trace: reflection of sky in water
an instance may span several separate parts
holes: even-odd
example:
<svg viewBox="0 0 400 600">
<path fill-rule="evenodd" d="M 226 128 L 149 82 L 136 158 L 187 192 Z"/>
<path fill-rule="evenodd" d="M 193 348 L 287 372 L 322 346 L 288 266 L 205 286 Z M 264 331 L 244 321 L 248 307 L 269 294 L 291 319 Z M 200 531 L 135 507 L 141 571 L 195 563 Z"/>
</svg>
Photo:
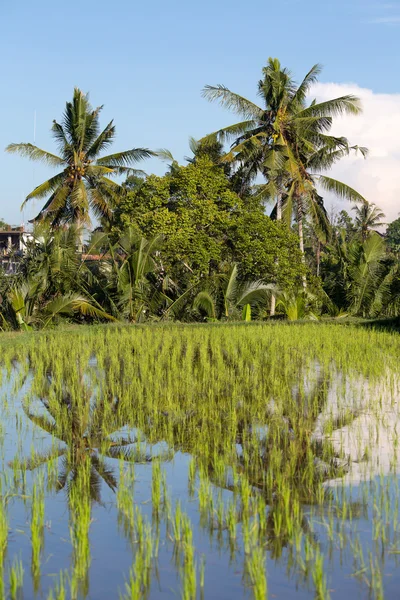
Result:
<svg viewBox="0 0 400 600">
<path fill-rule="evenodd" d="M 316 424 L 315 436 L 323 436 L 323 425 L 328 416 L 337 416 L 337 412 L 345 408 L 357 408 L 357 416 L 353 423 L 334 432 L 331 437 L 339 449 L 342 444 L 346 455 L 350 454 L 352 471 L 343 479 L 346 484 L 353 480 L 353 486 L 330 488 L 330 494 L 346 494 L 348 500 L 362 506 L 357 516 L 342 526 L 350 540 L 359 537 L 367 560 L 368 550 L 373 548 L 373 497 L 380 498 L 382 485 L 392 514 L 396 509 L 398 493 L 395 479 L 374 477 L 380 471 L 388 475 L 392 465 L 390 453 L 398 421 L 397 405 L 391 406 L 389 390 L 382 388 L 371 391 L 364 381 L 343 382 L 339 376 L 330 384 L 327 404 Z M 234 559 L 230 561 L 226 531 L 219 542 L 216 530 L 212 534 L 201 526 L 196 494 L 192 499 L 188 492 L 188 467 L 191 456 L 178 452 L 172 461 L 163 464 L 172 506 L 179 501 L 192 522 L 196 559 L 199 564 L 202 554 L 206 556 L 205 579 L 205 598 L 232 599 L 252 596 L 250 590 L 243 585 L 243 549 L 240 543 Z M 90 533 L 91 557 L 89 597 L 98 600 L 117 598 L 132 565 L 132 549 L 119 528 L 115 494 L 104 484 L 101 491 L 102 505 L 93 503 Z M 1 459 L 3 487 L 12 486 L 13 472 L 7 465 L 16 455 L 29 457 L 32 449 L 39 450 L 50 448 L 52 444 L 50 435 L 32 424 L 21 409 L 21 401 L 29 389 L 29 377 L 21 390 L 14 394 L 12 380 L 2 386 L 3 405 L 2 416 L 4 443 Z M 304 512 L 322 552 L 327 556 L 325 566 L 328 573 L 328 587 L 332 589 L 332 598 L 367 598 L 367 588 L 361 586 L 354 576 L 352 544 L 347 544 L 342 552 L 329 540 L 328 529 L 329 516 L 323 508 L 306 506 Z M 68 508 L 65 492 L 47 492 L 45 503 L 45 540 L 41 572 L 42 597 L 46 597 L 55 580 L 54 575 L 71 566 L 71 547 L 68 520 Z M 30 500 L 20 494 L 10 499 L 8 507 L 10 534 L 6 562 L 12 562 L 15 555 L 22 558 L 25 570 L 24 598 L 34 597 L 30 573 Z M 268 588 L 270 597 L 309 599 L 314 598 L 313 587 L 299 584 L 299 578 L 288 568 L 289 550 L 284 548 L 281 559 L 275 560 L 267 555 Z M 156 575 L 152 580 L 150 598 L 180 598 L 181 580 L 173 564 L 173 545 L 166 535 L 165 526 L 162 522 Z M 151 464 L 134 465 L 135 478 L 134 497 L 143 514 L 151 521 Z M 385 598 L 394 599 L 399 597 L 398 555 L 389 551 L 400 548 L 392 531 L 383 571 L 391 576 L 385 578 Z M 372 476 L 372 481 L 359 486 L 358 468 L 359 447 L 354 445 L 353 439 L 368 441 L 370 448 L 369 462 L 363 462 L 364 471 Z M 369 404 L 377 398 L 389 398 L 384 409 L 387 419 L 383 422 Z M 39 473 L 35 472 L 26 474 L 26 494 Z M 232 492 L 213 487 L 216 498 L 220 492 L 224 500 L 232 499 Z M 268 430 L 264 424 L 255 424 L 254 429 L 261 440 Z M 118 477 L 119 460 L 107 459 Z M 165 442 L 154 446 L 155 453 L 166 451 Z M 138 433 L 126 426 L 115 433 Z M 367 430 L 369 435 L 363 438 L 361 432 Z M 338 523 L 342 520 L 336 516 L 333 522 Z"/>
</svg>

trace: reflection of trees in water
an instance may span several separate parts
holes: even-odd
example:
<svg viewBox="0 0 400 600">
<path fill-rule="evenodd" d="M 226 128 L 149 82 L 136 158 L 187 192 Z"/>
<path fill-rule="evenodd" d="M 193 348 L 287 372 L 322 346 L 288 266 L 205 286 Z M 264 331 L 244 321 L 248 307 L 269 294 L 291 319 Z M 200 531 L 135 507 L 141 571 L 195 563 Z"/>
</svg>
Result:
<svg viewBox="0 0 400 600">
<path fill-rule="evenodd" d="M 127 462 L 140 463 L 152 462 L 152 453 L 147 451 L 145 440 L 135 435 L 123 432 L 126 427 L 126 416 L 121 409 L 121 402 L 109 394 L 104 397 L 94 399 L 91 388 L 82 377 L 78 395 L 68 391 L 68 381 L 63 382 L 61 393 L 55 395 L 52 389 L 53 375 L 48 372 L 41 387 L 39 399 L 23 403 L 23 409 L 29 420 L 53 437 L 54 441 L 63 443 L 50 451 L 36 452 L 31 458 L 21 462 L 21 466 L 28 470 L 32 470 L 53 459 L 59 458 L 59 468 L 55 484 L 56 491 L 66 489 L 68 494 L 78 479 L 80 468 L 84 466 L 87 473 L 87 493 L 91 500 L 101 503 L 100 493 L 102 481 L 115 493 L 117 485 L 115 469 L 106 459 L 122 459 Z"/>
<path fill-rule="evenodd" d="M 129 462 L 150 462 L 153 456 L 147 450 L 149 444 L 167 443 L 172 453 L 179 451 L 191 454 L 207 474 L 210 481 L 217 487 L 235 492 L 240 491 L 227 473 L 234 472 L 238 478 L 246 481 L 254 496 L 261 496 L 266 506 L 265 541 L 273 557 L 279 557 L 293 539 L 293 529 L 289 526 L 291 519 L 311 542 L 315 542 L 303 505 L 323 502 L 325 498 L 324 481 L 343 475 L 344 469 L 328 440 L 316 440 L 313 435 L 317 419 L 326 405 L 330 380 L 320 369 L 314 382 L 300 388 L 294 384 L 303 376 L 294 373 L 285 388 L 293 391 L 282 396 L 282 402 L 265 402 L 265 409 L 257 411 L 255 419 L 251 404 L 251 395 L 228 410 L 227 399 L 188 410 L 175 403 L 172 409 L 159 411 L 155 402 L 135 401 L 132 386 L 125 382 L 122 364 L 116 386 L 116 372 L 107 363 L 95 386 L 87 373 L 49 371 L 41 380 L 36 376 L 34 389 L 38 399 L 22 404 L 28 419 L 61 443 L 49 452 L 37 453 L 23 464 L 30 471 L 52 459 L 58 458 L 58 472 L 53 484 L 57 491 L 65 489 L 69 498 L 71 539 L 74 549 L 74 568 L 83 596 L 88 594 L 88 568 L 90 564 L 89 533 L 92 502 L 100 502 L 102 482 L 115 492 L 117 485 L 116 472 L 107 459 L 122 459 Z M 140 438 L 125 431 L 140 431 L 144 434 Z M 282 514 L 286 516 L 278 531 L 277 524 Z M 170 453 L 158 456 L 163 460 L 172 457 Z M 221 477 L 221 462 L 224 468 Z"/>
<path fill-rule="evenodd" d="M 155 419 L 150 420 L 145 434 L 155 436 L 159 430 L 161 435 L 166 436 L 174 450 L 192 454 L 207 474 L 211 483 L 218 487 L 236 493 L 240 491 L 240 485 L 232 480 L 232 472 L 240 480 L 246 480 L 254 496 L 260 495 L 265 502 L 267 514 L 265 537 L 272 556 L 277 558 L 293 538 L 293 525 L 299 527 L 312 544 L 316 543 L 303 505 L 324 505 L 332 499 L 330 490 L 325 488 L 323 483 L 346 474 L 348 463 L 337 454 L 328 439 L 316 439 L 314 433 L 317 421 L 327 404 L 331 379 L 319 370 L 315 379 L 302 388 L 293 386 L 290 398 L 280 403 L 266 402 L 265 412 L 257 414 L 257 422 L 243 403 L 235 407 L 238 417 L 233 426 L 229 421 L 231 415 L 221 412 L 220 421 L 210 418 L 201 411 L 193 410 L 176 414 L 164 412 Z M 221 473 L 221 462 L 225 464 Z"/>
<path fill-rule="evenodd" d="M 238 473 L 247 478 L 251 486 L 263 492 L 267 501 L 273 501 L 279 491 L 279 480 L 286 478 L 297 492 L 298 497 L 302 502 L 310 504 L 320 500 L 320 485 L 326 481 L 339 476 L 347 469 L 327 439 L 318 439 L 313 435 L 317 420 L 326 405 L 330 381 L 321 371 L 314 382 L 308 385 L 306 390 L 294 389 L 290 401 L 284 401 L 280 407 L 277 403 L 267 402 L 263 413 L 258 413 L 255 421 L 254 416 L 242 406 L 235 407 L 238 417 L 233 427 L 229 422 L 229 415 L 221 411 L 220 420 L 209 418 L 202 412 L 194 410 L 182 414 L 162 413 L 156 421 L 150 420 L 147 428 L 144 433 L 153 437 L 158 430 L 169 440 L 175 451 L 187 452 L 204 461 L 212 478 L 215 457 L 223 457 L 227 462 L 226 466 L 235 468 Z"/>
<path fill-rule="evenodd" d="M 126 417 L 121 409 L 121 402 L 110 394 L 97 399 L 86 379 L 81 375 L 78 390 L 75 380 L 68 382 L 68 378 L 64 379 L 60 389 L 55 375 L 49 370 L 40 384 L 35 379 L 35 388 L 39 398 L 23 402 L 22 407 L 29 420 L 51 436 L 56 445 L 47 451 L 35 452 L 30 458 L 24 459 L 15 458 L 11 466 L 32 471 L 51 461 L 58 460 L 56 476 L 49 476 L 49 486 L 58 492 L 64 489 L 67 494 L 70 517 L 70 532 L 73 549 L 73 568 L 71 582 L 71 593 L 74 598 L 81 594 L 85 597 L 89 594 L 88 570 L 90 565 L 90 555 L 89 532 L 91 521 L 91 508 L 93 502 L 101 504 L 101 487 L 104 482 L 113 493 L 118 487 L 115 468 L 107 459 L 119 459 L 131 463 L 150 463 L 155 455 L 160 460 L 171 459 L 171 453 L 160 453 L 153 455 L 144 439 L 123 431 L 126 427 Z M 76 391 L 70 393 L 68 383 Z"/>
<path fill-rule="evenodd" d="M 58 403 L 42 397 L 39 404 L 45 409 L 40 415 L 33 409 L 32 403 L 24 403 L 23 407 L 26 415 L 33 423 L 51 435 L 56 441 L 65 443 L 65 447 L 58 447 L 50 452 L 36 453 L 33 458 L 26 461 L 26 469 L 31 470 L 52 459 L 60 457 L 60 465 L 55 486 L 58 491 L 65 488 L 68 492 L 78 479 L 80 467 L 89 465 L 88 494 L 93 501 L 101 502 L 100 491 L 102 480 L 114 492 L 117 484 L 113 467 L 107 463 L 106 458 L 120 458 L 129 459 L 133 457 L 134 452 L 133 447 L 138 440 L 123 436 L 116 439 L 112 437 L 114 433 L 119 431 L 122 426 L 118 418 L 118 402 L 110 403 L 107 408 L 107 428 L 104 427 L 105 402 L 93 404 L 81 402 L 77 403 L 73 402 L 71 396 L 66 392 Z"/>
</svg>

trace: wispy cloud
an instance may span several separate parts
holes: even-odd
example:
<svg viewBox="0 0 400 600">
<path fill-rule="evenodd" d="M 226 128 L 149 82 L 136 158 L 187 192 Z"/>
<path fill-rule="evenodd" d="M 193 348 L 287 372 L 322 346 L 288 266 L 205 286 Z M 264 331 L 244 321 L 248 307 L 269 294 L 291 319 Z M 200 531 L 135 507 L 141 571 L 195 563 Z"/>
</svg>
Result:
<svg viewBox="0 0 400 600">
<path fill-rule="evenodd" d="M 393 16 L 379 17 L 369 20 L 370 23 L 379 24 L 400 24 L 400 15 L 391 15 Z"/>
<path fill-rule="evenodd" d="M 376 2 L 368 3 L 368 0 L 363 8 L 369 13 L 369 17 L 365 22 L 372 24 L 391 25 L 395 25 L 400 24 L 400 1 L 384 2 Z"/>
</svg>

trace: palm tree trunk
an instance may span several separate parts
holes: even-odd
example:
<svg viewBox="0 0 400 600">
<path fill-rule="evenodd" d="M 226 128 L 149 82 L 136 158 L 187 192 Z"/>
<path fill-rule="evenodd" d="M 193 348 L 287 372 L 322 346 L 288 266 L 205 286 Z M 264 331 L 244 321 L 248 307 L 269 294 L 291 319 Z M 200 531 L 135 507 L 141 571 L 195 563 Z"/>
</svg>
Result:
<svg viewBox="0 0 400 600">
<path fill-rule="evenodd" d="M 282 197 L 280 193 L 279 192 L 277 196 L 276 209 L 276 220 L 281 222 L 282 218 Z M 270 316 L 274 316 L 275 315 L 276 305 L 276 297 L 273 293 L 271 297 L 270 312 Z M 277 258 L 276 261 L 274 262 L 277 262 Z"/>
<path fill-rule="evenodd" d="M 297 213 L 298 225 L 299 245 L 301 253 L 301 257 L 303 265 L 305 266 L 304 240 L 303 225 L 303 214 L 301 204 L 301 198 L 298 198 L 297 203 Z M 302 277 L 303 288 L 306 292 L 307 284 L 306 275 L 304 274 Z"/>
<path fill-rule="evenodd" d="M 77 252 L 82 255 L 83 251 L 83 234 L 82 223 L 80 218 L 78 218 L 76 222 L 77 231 L 78 233 L 78 237 Z"/>
<path fill-rule="evenodd" d="M 282 197 L 280 193 L 279 193 L 277 197 L 276 210 L 276 220 L 280 221 L 281 219 L 282 221 Z"/>
<path fill-rule="evenodd" d="M 270 317 L 275 315 L 276 307 L 276 297 L 273 293 L 271 297 L 270 308 Z"/>
<path fill-rule="evenodd" d="M 318 239 L 317 243 L 316 258 L 316 274 L 318 278 L 320 274 L 320 268 L 321 250 L 321 243 Z"/>
</svg>

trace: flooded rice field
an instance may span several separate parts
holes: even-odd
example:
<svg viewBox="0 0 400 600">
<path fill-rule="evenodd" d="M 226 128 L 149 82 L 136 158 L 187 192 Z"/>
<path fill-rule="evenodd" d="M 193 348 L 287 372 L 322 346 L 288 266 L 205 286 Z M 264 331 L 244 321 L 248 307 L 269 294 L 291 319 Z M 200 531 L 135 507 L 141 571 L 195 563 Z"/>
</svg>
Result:
<svg viewBox="0 0 400 600">
<path fill-rule="evenodd" d="M 1 364 L 0 479 L 0 598 L 91 599 L 260 599 L 399 598 L 400 581 L 399 444 L 400 426 L 399 335 L 350 326 L 324 325 L 246 325 L 95 327 L 0 338 Z"/>
</svg>

